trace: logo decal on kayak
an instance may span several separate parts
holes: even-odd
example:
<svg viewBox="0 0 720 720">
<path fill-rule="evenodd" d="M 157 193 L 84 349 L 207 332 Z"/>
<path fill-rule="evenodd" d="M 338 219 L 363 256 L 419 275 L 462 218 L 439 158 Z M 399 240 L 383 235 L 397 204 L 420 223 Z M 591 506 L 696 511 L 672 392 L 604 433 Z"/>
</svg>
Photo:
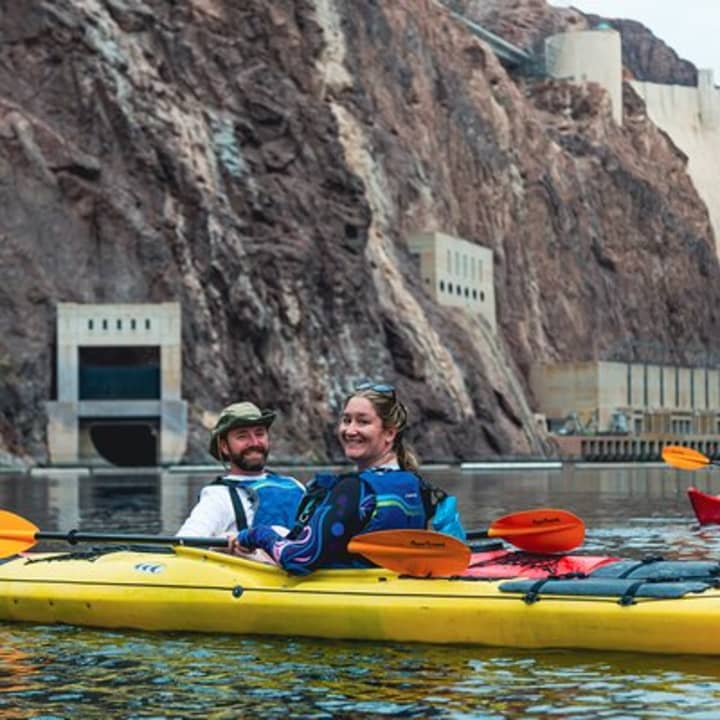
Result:
<svg viewBox="0 0 720 720">
<path fill-rule="evenodd" d="M 134 570 L 142 573 L 153 574 L 159 574 L 165 570 L 165 566 L 161 564 L 153 563 L 149 563 L 139 563 L 134 566 Z"/>
</svg>

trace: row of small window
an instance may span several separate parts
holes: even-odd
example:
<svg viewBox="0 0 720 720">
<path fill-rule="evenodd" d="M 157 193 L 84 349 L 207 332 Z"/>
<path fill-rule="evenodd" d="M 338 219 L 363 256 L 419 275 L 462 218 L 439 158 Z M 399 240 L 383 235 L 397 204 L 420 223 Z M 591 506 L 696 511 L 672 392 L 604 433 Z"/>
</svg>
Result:
<svg viewBox="0 0 720 720">
<path fill-rule="evenodd" d="M 452 251 L 448 248 L 447 253 L 446 269 L 448 274 L 453 274 L 453 254 L 454 256 L 454 275 L 461 275 L 467 279 L 469 275 L 471 282 L 476 282 L 476 271 L 478 281 L 482 282 L 483 278 L 483 264 L 481 260 L 474 257 L 462 254 L 458 251 Z"/>
<path fill-rule="evenodd" d="M 102 319 L 99 323 L 99 327 L 103 330 L 109 330 L 110 322 L 106 319 Z M 129 330 L 137 330 L 139 323 L 135 318 L 129 320 Z M 115 329 L 119 330 L 123 330 L 123 320 L 118 318 L 115 322 Z M 91 331 L 95 329 L 95 323 L 94 319 L 88 319 L 87 328 Z M 151 320 L 146 318 L 144 321 L 144 326 L 145 330 L 151 330 Z"/>
<path fill-rule="evenodd" d="M 453 285 L 453 283 L 447 282 L 447 293 L 452 294 L 454 293 L 459 296 L 463 296 L 469 299 L 471 296 L 473 300 L 478 300 L 478 293 L 477 289 L 471 289 L 467 287 L 463 288 L 459 285 Z M 446 291 L 446 286 L 444 280 L 439 280 L 439 289 L 442 293 Z M 485 301 L 484 292 L 480 290 L 479 295 L 480 301 Z"/>
</svg>

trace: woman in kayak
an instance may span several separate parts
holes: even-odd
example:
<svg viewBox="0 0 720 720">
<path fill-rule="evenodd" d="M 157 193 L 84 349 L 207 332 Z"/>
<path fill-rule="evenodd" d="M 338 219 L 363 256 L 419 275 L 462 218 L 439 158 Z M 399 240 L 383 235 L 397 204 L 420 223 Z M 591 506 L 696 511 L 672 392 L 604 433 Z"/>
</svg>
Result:
<svg viewBox="0 0 720 720">
<path fill-rule="evenodd" d="M 320 567 L 368 567 L 368 561 L 347 551 L 348 541 L 357 534 L 390 529 L 425 529 L 431 517 L 440 518 L 440 524 L 433 522 L 433 528 L 465 538 L 455 508 L 454 499 L 423 481 L 417 473 L 419 463 L 403 437 L 408 421 L 407 411 L 391 385 L 366 383 L 357 387 L 345 401 L 338 428 L 338 437 L 347 458 L 355 463 L 357 471 L 340 475 L 319 474 L 308 484 L 307 493 L 300 506 L 296 523 L 286 538 L 266 526 L 257 526 L 241 531 L 230 543 L 231 549 L 239 554 L 262 549 L 287 571 L 296 574 L 307 574 Z"/>
</svg>

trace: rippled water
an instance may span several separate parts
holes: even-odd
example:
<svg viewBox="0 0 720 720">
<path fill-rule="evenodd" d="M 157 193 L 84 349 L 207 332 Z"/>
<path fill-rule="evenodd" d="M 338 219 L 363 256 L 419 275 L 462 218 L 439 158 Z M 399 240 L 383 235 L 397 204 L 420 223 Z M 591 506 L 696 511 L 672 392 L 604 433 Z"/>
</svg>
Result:
<svg viewBox="0 0 720 720">
<path fill-rule="evenodd" d="M 41 718 L 239 718 L 352 718 L 367 717 L 450 718 L 644 717 L 663 718 L 717 718 L 712 698 L 720 698 L 720 671 L 715 662 L 693 659 L 617 654 L 594 655 L 574 652 L 521 652 L 449 647 L 381 645 L 358 643 L 206 636 L 133 634 L 62 627 L 38 627 L 0 626 L 0 717 Z"/>
<path fill-rule="evenodd" d="M 318 641 L 278 638 L 132 633 L 65 627 L 0 624 L 0 718 L 246 718 L 388 718 L 715 718 L 720 697 L 720 663 L 718 659 L 569 651 L 526 652 L 495 649 Z M 458 494 L 467 525 L 481 527 L 506 512 L 544 505 L 563 507 L 579 514 L 587 525 L 586 551 L 641 557 L 648 554 L 692 558 L 720 558 L 720 527 L 699 529 L 695 524 L 684 492 L 691 480 L 702 489 L 720 492 L 720 478 L 714 471 L 695 475 L 659 468 L 611 468 L 555 472 L 474 474 L 443 470 L 427 474 L 431 480 Z M 86 530 L 173 532 L 208 477 L 147 476 L 137 477 L 0 478 L 0 505 L 27 517 L 46 530 L 68 530 L 77 525 Z"/>
</svg>

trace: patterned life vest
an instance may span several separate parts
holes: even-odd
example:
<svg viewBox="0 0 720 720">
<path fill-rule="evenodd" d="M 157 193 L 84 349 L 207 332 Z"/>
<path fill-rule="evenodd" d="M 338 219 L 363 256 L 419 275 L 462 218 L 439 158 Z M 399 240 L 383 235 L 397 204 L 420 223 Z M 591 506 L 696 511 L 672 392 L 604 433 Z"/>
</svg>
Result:
<svg viewBox="0 0 720 720">
<path fill-rule="evenodd" d="M 359 510 L 368 495 L 374 495 L 374 510 L 368 520 L 357 518 L 362 527 L 358 532 L 368 532 L 384 529 L 422 529 L 426 527 L 427 515 L 427 508 L 423 500 L 421 480 L 417 475 L 409 471 L 394 469 L 374 468 L 355 473 L 336 474 L 318 473 L 308 485 L 307 493 L 301 503 L 295 525 L 288 537 L 297 537 L 312 515 L 321 508 L 330 508 L 333 503 L 333 491 L 340 485 L 344 486 L 345 497 L 342 501 L 343 507 L 352 507 Z M 353 478 L 359 481 L 348 483 Z"/>
</svg>

